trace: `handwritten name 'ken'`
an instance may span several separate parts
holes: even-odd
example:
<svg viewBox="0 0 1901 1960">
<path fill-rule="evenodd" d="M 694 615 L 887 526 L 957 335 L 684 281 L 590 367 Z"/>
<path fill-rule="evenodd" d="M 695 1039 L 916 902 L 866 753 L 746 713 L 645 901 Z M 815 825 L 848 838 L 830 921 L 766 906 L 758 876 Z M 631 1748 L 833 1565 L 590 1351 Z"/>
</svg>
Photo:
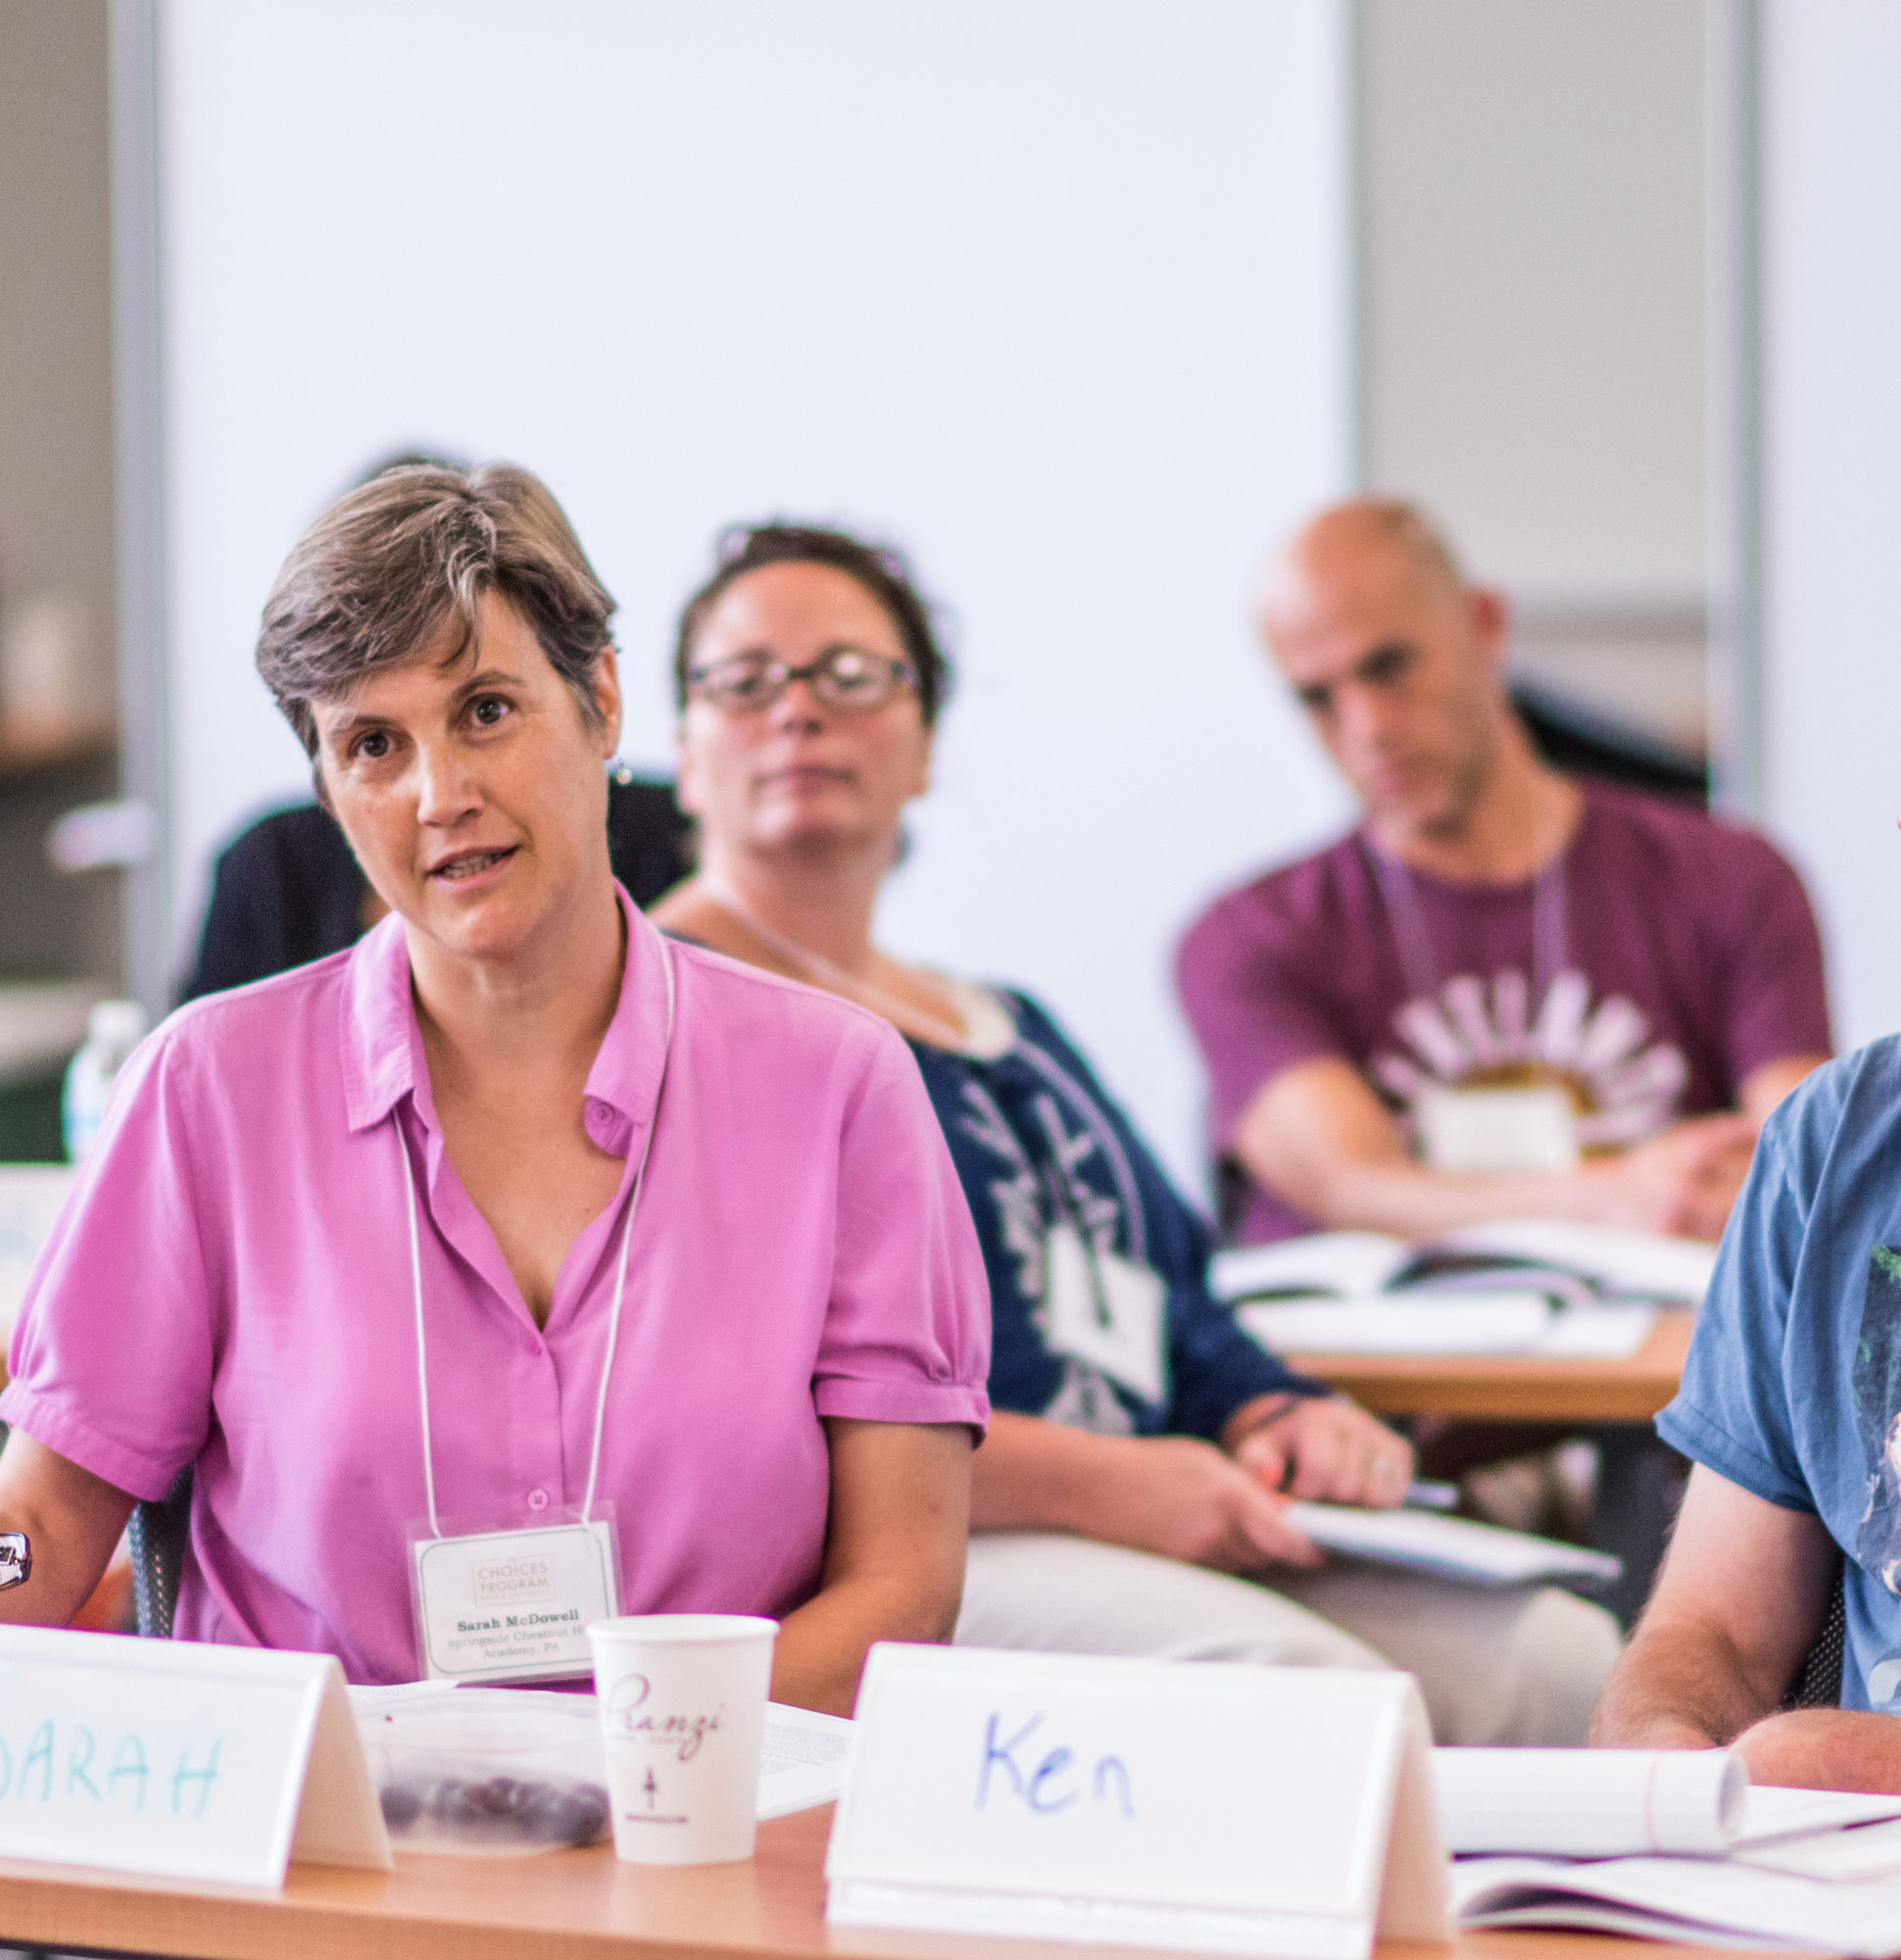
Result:
<svg viewBox="0 0 1901 1960">
<path fill-rule="evenodd" d="M 1020 1804 L 1035 1816 L 1058 1815 L 1086 1797 L 1095 1805 L 1109 1805 L 1126 1819 L 1136 1816 L 1130 1774 L 1122 1758 L 1109 1752 L 1098 1756 L 1088 1767 L 1072 1748 L 1058 1745 L 1038 1755 L 1029 1742 L 1046 1718 L 1036 1714 L 1005 1740 L 999 1740 L 1000 1718 L 995 1711 L 988 1717 L 974 1807 L 980 1812 L 989 1809 L 993 1793 L 1003 1803 Z"/>
</svg>

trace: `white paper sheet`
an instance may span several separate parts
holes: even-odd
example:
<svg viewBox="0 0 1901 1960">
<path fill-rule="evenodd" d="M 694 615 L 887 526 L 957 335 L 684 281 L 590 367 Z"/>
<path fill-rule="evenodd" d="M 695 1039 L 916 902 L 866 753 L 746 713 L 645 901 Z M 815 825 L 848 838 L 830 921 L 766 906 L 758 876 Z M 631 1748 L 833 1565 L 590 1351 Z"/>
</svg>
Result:
<svg viewBox="0 0 1901 1960">
<path fill-rule="evenodd" d="M 1558 1359 L 1622 1359 L 1634 1354 L 1648 1338 L 1657 1309 L 1628 1304 L 1574 1306 L 1555 1311 L 1545 1294 L 1521 1291 L 1494 1291 L 1464 1294 L 1409 1291 L 1363 1300 L 1299 1299 L 1244 1302 L 1235 1309 L 1237 1321 L 1251 1338 L 1272 1352 L 1427 1356 L 1525 1355 Z"/>
<path fill-rule="evenodd" d="M 1732 1844 L 1731 1852 L 1798 1836 L 1837 1831 L 1854 1826 L 1901 1818 L 1901 1796 L 1820 1790 L 1752 1785 L 1746 1794 L 1743 1823 Z"/>
<path fill-rule="evenodd" d="M 1610 1360 L 1632 1357 L 1642 1348 L 1656 1322 L 1657 1308 L 1641 1304 L 1608 1304 L 1568 1308 L 1553 1315 L 1535 1351 L 1543 1358 Z"/>
<path fill-rule="evenodd" d="M 1433 1571 L 1486 1585 L 1507 1585 L 1561 1578 L 1609 1583 L 1621 1574 L 1621 1561 L 1605 1553 L 1469 1521 L 1413 1510 L 1363 1510 L 1350 1507 L 1295 1502 L 1287 1506 L 1287 1520 L 1320 1546 L 1381 1562 Z"/>
<path fill-rule="evenodd" d="M 1817 1878 L 1756 1868 L 1731 1858 L 1632 1857 L 1574 1864 L 1538 1858 L 1482 1858 L 1457 1861 L 1452 1870 L 1457 1918 L 1466 1927 L 1528 1926 L 1616 1931 L 1682 1942 L 1835 1953 L 1873 1960 L 1901 1951 L 1901 1888 L 1888 1874 L 1860 1879 Z"/>
<path fill-rule="evenodd" d="M 1355 1299 L 1378 1294 L 1411 1257 L 1412 1248 L 1402 1239 L 1373 1232 L 1334 1232 L 1313 1234 L 1266 1246 L 1231 1249 L 1215 1253 L 1209 1265 L 1209 1287 L 1219 1299 L 1233 1300 L 1269 1294 L 1314 1294 Z"/>
<path fill-rule="evenodd" d="M 1314 1234 L 1269 1246 L 1223 1250 L 1209 1262 L 1208 1285 L 1219 1299 L 1243 1304 L 1256 1338 L 1270 1346 L 1323 1351 L 1477 1352 L 1532 1349 L 1557 1356 L 1611 1358 L 1634 1352 L 1649 1330 L 1646 1303 L 1698 1302 L 1709 1282 L 1715 1250 L 1702 1243 L 1564 1221 L 1527 1220 L 1478 1224 L 1414 1246 L 1384 1234 L 1351 1232 Z M 1407 1272 L 1436 1253 L 1466 1254 L 1501 1262 L 1490 1269 Z M 1531 1326 L 1524 1302 L 1535 1297 L 1567 1310 L 1548 1317 L 1542 1337 Z M 1512 1301 L 1508 1317 L 1487 1328 L 1482 1310 L 1485 1301 Z M 1383 1318 L 1402 1305 L 1429 1318 L 1408 1329 Z M 1330 1302 L 1356 1310 L 1332 1322 L 1318 1317 Z M 1294 1314 L 1316 1315 L 1310 1326 Z"/>
<path fill-rule="evenodd" d="M 1744 1828 L 1748 1777 L 1740 1756 L 1727 1750 L 1674 1751 L 1443 1747 L 1434 1750 L 1433 1764 L 1448 1844 L 1454 1853 L 1539 1853 L 1597 1859 L 1638 1852 L 1722 1853 Z"/>
<path fill-rule="evenodd" d="M 1889 1821 L 1779 1838 L 1732 1850 L 1732 1860 L 1755 1868 L 1837 1882 L 1891 1878 L 1901 1874 L 1901 1822 Z"/>
<path fill-rule="evenodd" d="M 1370 1300 L 1292 1300 L 1243 1304 L 1236 1309 L 1237 1320 L 1257 1343 L 1275 1352 L 1360 1353 L 1407 1355 L 1481 1355 L 1536 1351 L 1548 1332 L 1553 1316 L 1548 1298 L 1535 1292 L 1507 1292 L 1476 1295 L 1386 1296 Z"/>
<path fill-rule="evenodd" d="M 769 1704 L 763 1734 L 757 1816 L 763 1821 L 836 1800 L 841 1795 L 854 1724 L 847 1719 L 784 1704 Z"/>
<path fill-rule="evenodd" d="M 1717 1249 L 1703 1242 L 1563 1220 L 1504 1220 L 1453 1230 L 1434 1242 L 1440 1247 L 1529 1260 L 1585 1275 L 1609 1291 L 1640 1298 L 1699 1303 L 1713 1272 Z"/>
</svg>

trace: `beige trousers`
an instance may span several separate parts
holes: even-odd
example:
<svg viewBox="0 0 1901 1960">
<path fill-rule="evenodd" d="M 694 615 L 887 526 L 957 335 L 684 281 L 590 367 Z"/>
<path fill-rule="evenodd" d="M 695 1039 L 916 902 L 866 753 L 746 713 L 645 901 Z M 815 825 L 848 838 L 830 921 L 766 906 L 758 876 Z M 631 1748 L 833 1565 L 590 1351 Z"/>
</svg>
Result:
<svg viewBox="0 0 1901 1960">
<path fill-rule="evenodd" d="M 956 1643 L 1030 1650 L 1293 1665 L 1402 1668 L 1419 1678 L 1437 1742 L 1468 1745 L 1581 1745 L 1595 1699 L 1621 1648 L 1618 1626 L 1605 1610 L 1554 1588 L 1483 1588 L 1335 1556 L 1315 1573 L 1276 1568 L 1269 1586 L 1076 1537 L 1051 1534 L 987 1533 L 971 1537 Z"/>
</svg>

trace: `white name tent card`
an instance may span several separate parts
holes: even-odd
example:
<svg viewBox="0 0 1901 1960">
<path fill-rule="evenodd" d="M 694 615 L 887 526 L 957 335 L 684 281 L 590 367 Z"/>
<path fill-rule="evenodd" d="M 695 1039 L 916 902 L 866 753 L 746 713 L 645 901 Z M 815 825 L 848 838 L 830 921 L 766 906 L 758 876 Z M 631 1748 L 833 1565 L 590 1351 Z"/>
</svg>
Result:
<svg viewBox="0 0 1901 1960">
<path fill-rule="evenodd" d="M 1375 1937 L 1448 1938 L 1448 1864 L 1437 1818 L 1427 1721 L 1412 1678 L 1398 1673 L 1203 1664 L 882 1644 L 872 1649 L 859 1694 L 852 1756 L 827 1856 L 828 1916 L 836 1922 L 1316 1960 L 1365 1960 Z"/>
<path fill-rule="evenodd" d="M 281 1886 L 289 1859 L 389 1870 L 393 1861 L 338 1663 L 332 1656 L 24 1628 L 0 1628 L 0 1856 L 261 1886 Z"/>
</svg>

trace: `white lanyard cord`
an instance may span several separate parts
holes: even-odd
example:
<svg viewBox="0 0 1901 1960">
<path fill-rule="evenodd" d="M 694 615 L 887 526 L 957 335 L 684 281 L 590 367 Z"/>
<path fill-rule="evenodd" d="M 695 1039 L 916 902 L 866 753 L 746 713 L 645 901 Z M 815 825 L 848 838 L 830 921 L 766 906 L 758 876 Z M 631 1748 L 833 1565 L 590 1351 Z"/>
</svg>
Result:
<svg viewBox="0 0 1901 1960">
<path fill-rule="evenodd" d="M 408 1141 L 398 1117 L 396 1133 L 405 1178 L 413 1281 L 423 1465 L 431 1538 L 440 1539 L 433 1472 L 417 1214 L 414 1176 Z"/>
<path fill-rule="evenodd" d="M 656 1086 L 654 1105 L 628 1200 L 627 1215 L 619 1251 L 599 1393 L 581 1521 L 590 1522 L 597 1485 L 609 1381 L 615 1353 L 634 1221 L 658 1119 L 660 1099 L 669 1062 L 676 1008 L 676 981 L 671 948 L 651 921 L 637 913 L 660 949 L 666 1006 L 660 1074 Z M 405 1177 L 413 1280 L 424 1478 L 431 1537 L 441 1539 L 434 1486 L 417 1206 L 408 1143 L 399 1123 L 397 1134 Z"/>
<path fill-rule="evenodd" d="M 610 1377 L 617 1344 L 633 1225 L 658 1120 L 660 1100 L 669 1061 L 676 1007 L 676 989 L 672 951 L 658 931 L 648 922 L 661 956 L 666 999 L 666 1011 L 660 1072 L 656 1088 L 654 1106 L 629 1197 L 628 1213 L 618 1260 L 597 1405 L 581 1522 L 589 1522 L 597 1485 Z"/>
<path fill-rule="evenodd" d="M 1413 1000 L 1426 1000 L 1438 992 L 1438 974 L 1424 914 L 1410 871 L 1402 860 L 1388 857 L 1361 836 L 1380 885 Z M 1532 1013 L 1536 1014 L 1546 989 L 1565 968 L 1568 958 L 1568 906 L 1563 852 L 1535 880 L 1533 894 Z"/>
</svg>

